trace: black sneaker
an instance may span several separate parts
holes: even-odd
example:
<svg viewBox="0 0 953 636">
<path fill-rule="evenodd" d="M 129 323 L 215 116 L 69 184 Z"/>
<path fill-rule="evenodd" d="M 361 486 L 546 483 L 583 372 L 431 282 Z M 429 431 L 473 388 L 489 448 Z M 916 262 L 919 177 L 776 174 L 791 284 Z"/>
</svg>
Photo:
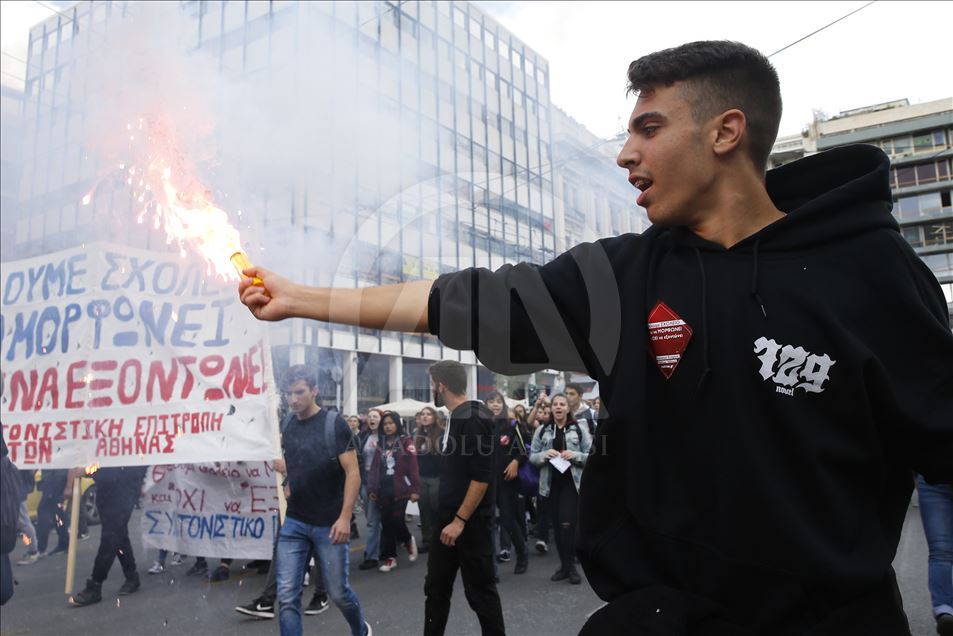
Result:
<svg viewBox="0 0 953 636">
<path fill-rule="evenodd" d="M 125 581 L 118 591 L 119 596 L 123 596 L 131 594 L 139 590 L 141 583 L 138 574 L 134 573 L 131 577 L 127 577 Z"/>
<path fill-rule="evenodd" d="M 274 606 L 274 602 L 259 598 L 247 605 L 234 607 L 235 611 L 245 615 L 263 619 L 272 619 L 275 617 Z"/>
<path fill-rule="evenodd" d="M 75 607 L 79 607 L 89 605 L 102 601 L 101 592 L 101 583 L 93 581 L 92 579 L 87 579 L 85 589 L 70 598 L 70 603 Z"/>
<path fill-rule="evenodd" d="M 230 567 L 224 564 L 220 564 L 208 577 L 209 581 L 214 582 L 218 582 L 227 580 L 230 576 Z"/>
<path fill-rule="evenodd" d="M 313 616 L 322 613 L 329 608 L 329 602 L 327 596 L 320 596 L 315 595 L 307 607 L 304 611 L 304 615 Z"/>
<path fill-rule="evenodd" d="M 574 585 L 577 585 L 581 583 L 581 577 L 576 568 L 574 566 L 569 569 L 568 576 L 569 582 Z"/>
<path fill-rule="evenodd" d="M 523 574 L 527 572 L 528 566 L 528 562 L 525 558 L 522 560 L 518 559 L 514 570 L 514 574 Z"/>
<path fill-rule="evenodd" d="M 248 571 L 253 570 L 259 570 L 263 566 L 267 568 L 270 562 L 268 560 L 256 559 L 247 562 L 241 569 Z"/>
<path fill-rule="evenodd" d="M 186 576 L 190 576 L 205 575 L 208 570 L 207 562 L 203 560 L 204 561 L 198 561 L 186 572 Z"/>
<path fill-rule="evenodd" d="M 365 570 L 376 569 L 379 565 L 379 561 L 372 559 L 365 559 L 359 566 L 359 570 Z"/>
<path fill-rule="evenodd" d="M 569 575 L 567 571 L 561 568 L 560 567 L 551 577 L 550 581 L 559 581 L 567 579 Z"/>
<path fill-rule="evenodd" d="M 548 546 L 546 542 L 540 539 L 535 542 L 535 547 L 537 551 L 541 554 L 546 554 L 548 551 Z"/>
<path fill-rule="evenodd" d="M 937 616 L 937 622 L 936 631 L 941 636 L 953 636 L 953 615 L 944 613 Z"/>
</svg>

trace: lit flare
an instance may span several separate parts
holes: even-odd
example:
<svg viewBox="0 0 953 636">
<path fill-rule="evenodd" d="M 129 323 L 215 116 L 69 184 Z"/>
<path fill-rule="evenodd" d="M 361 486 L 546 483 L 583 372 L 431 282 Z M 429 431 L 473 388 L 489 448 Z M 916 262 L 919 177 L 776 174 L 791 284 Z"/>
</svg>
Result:
<svg viewBox="0 0 953 636">
<path fill-rule="evenodd" d="M 213 203 L 211 191 L 196 179 L 197 171 L 180 148 L 174 134 L 174 127 L 164 118 L 139 118 L 137 130 L 141 133 L 129 137 L 129 161 L 120 162 L 114 175 L 130 188 L 132 199 L 142 205 L 136 220 L 142 225 L 148 216 L 153 227 L 164 230 L 168 244 L 176 243 L 183 258 L 190 252 L 199 254 L 207 264 L 207 273 L 228 280 L 236 280 L 236 275 L 226 258 L 234 263 L 236 254 L 243 254 L 239 232 L 229 221 L 228 214 Z M 89 205 L 99 184 L 82 198 L 83 205 Z M 243 275 L 237 263 L 238 279 Z M 262 285 L 260 279 L 255 278 L 255 285 Z M 133 125 L 128 123 L 127 130 L 133 130 Z"/>
<path fill-rule="evenodd" d="M 246 254 L 241 251 L 237 251 L 231 255 L 230 260 L 233 265 L 240 276 L 244 276 L 243 271 L 252 267 L 252 265 Z M 252 284 L 258 286 L 264 286 L 263 281 L 258 277 L 252 277 Z"/>
</svg>

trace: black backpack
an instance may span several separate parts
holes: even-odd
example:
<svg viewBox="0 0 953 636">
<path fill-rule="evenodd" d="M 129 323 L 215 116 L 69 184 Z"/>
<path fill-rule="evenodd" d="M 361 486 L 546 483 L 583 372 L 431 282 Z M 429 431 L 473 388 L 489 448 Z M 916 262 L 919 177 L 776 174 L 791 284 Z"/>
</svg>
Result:
<svg viewBox="0 0 953 636">
<path fill-rule="evenodd" d="M 578 421 L 574 419 L 567 424 L 566 428 L 567 432 L 575 427 L 581 442 L 582 438 L 582 429 Z M 551 428 L 555 436 L 556 428 L 555 424 L 551 419 L 551 421 L 543 425 L 543 430 L 540 431 L 541 436 L 546 428 Z"/>
<path fill-rule="evenodd" d="M 17 526 L 20 504 L 20 477 L 17 469 L 7 455 L 0 459 L 0 553 L 7 554 L 13 551 L 17 542 Z"/>
<path fill-rule="evenodd" d="M 338 454 L 336 453 L 335 434 L 334 430 L 336 421 L 337 412 L 333 409 L 323 409 L 325 413 L 324 424 L 324 436 L 325 446 L 329 456 L 329 461 L 338 462 Z M 280 432 L 283 435 L 287 427 L 296 416 L 294 413 L 290 413 L 280 422 Z"/>
</svg>

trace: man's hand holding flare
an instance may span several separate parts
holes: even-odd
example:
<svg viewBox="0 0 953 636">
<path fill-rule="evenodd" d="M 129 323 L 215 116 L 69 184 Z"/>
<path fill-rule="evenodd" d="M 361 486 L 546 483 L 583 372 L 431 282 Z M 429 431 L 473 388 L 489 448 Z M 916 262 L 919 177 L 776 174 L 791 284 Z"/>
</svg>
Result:
<svg viewBox="0 0 953 636">
<path fill-rule="evenodd" d="M 293 295 L 294 283 L 274 273 L 260 267 L 254 266 L 242 270 L 243 277 L 239 284 L 239 292 L 242 303 L 246 305 L 255 317 L 264 321 L 279 321 L 293 316 L 290 305 L 290 299 Z M 261 284 L 256 284 L 256 279 L 260 280 Z"/>
</svg>

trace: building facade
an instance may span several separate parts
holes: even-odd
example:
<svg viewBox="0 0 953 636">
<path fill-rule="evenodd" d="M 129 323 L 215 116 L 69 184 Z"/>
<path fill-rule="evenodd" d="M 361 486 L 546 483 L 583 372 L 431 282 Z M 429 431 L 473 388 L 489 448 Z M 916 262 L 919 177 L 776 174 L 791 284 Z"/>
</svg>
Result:
<svg viewBox="0 0 953 636">
<path fill-rule="evenodd" d="M 0 87 L 0 143 L 0 220 L 0 252 L 14 252 L 14 222 L 18 217 L 19 182 L 22 169 L 21 163 L 22 153 L 22 122 L 23 92 L 3 83 Z"/>
<path fill-rule="evenodd" d="M 591 220 L 599 232 L 629 231 L 639 225 L 623 219 L 630 205 L 615 196 L 577 204 L 574 193 L 569 238 L 557 228 L 556 172 L 574 162 L 555 163 L 548 62 L 472 3 L 417 0 L 398 2 L 211 2 L 160 3 L 176 14 L 171 20 L 182 43 L 180 53 L 216 67 L 220 81 L 242 85 L 250 92 L 278 91 L 313 106 L 318 125 L 308 121 L 296 143 L 319 146 L 322 151 L 303 155 L 295 171 L 260 186 L 249 174 L 229 188 L 227 209 L 255 210 L 241 231 L 258 239 L 262 263 L 304 283 L 356 287 L 423 279 L 470 266 L 496 268 L 508 261 L 548 262 L 565 244 L 585 237 L 581 228 Z M 88 134 L 90 118 L 121 94 L 122 85 L 91 81 L 83 71 L 92 59 L 125 56 L 141 20 L 133 3 L 99 0 L 78 3 L 35 26 L 30 34 L 24 107 L 23 169 L 16 214 L 3 222 L 11 229 L 13 250 L 4 250 L 4 258 L 19 258 L 101 238 L 105 228 L 122 227 L 109 237 L 136 247 L 157 248 L 165 242 L 147 227 L 115 222 L 136 215 L 131 193 L 117 188 L 85 205 L 80 201 L 108 169 Z M 469 367 L 472 392 L 478 385 L 478 364 L 473 354 L 445 349 L 435 338 L 290 320 L 274 326 L 271 334 L 276 372 L 299 362 L 320 369 L 321 396 L 348 413 L 403 397 L 430 399 L 426 366 L 437 359 L 458 359 Z M 382 149 L 388 161 L 370 162 L 353 148 L 362 132 L 342 134 L 337 128 L 377 127 L 387 139 Z M 584 174 L 588 189 L 600 188 L 587 167 L 560 184 L 578 183 Z M 228 162 L 227 144 L 206 166 Z M 209 167 L 204 181 L 214 182 L 215 169 Z M 483 369 L 479 386 L 491 383 Z M 360 119 L 345 110 L 361 108 Z M 583 136 L 577 129 L 565 139 Z"/>
<path fill-rule="evenodd" d="M 779 165 L 802 156 L 848 144 L 862 143 L 876 145 L 885 151 L 891 159 L 890 180 L 893 198 L 893 214 L 899 224 L 902 235 L 937 277 L 953 317 L 953 208 L 951 201 L 953 186 L 953 97 L 912 105 L 905 99 L 845 111 L 834 117 L 815 121 L 806 128 L 803 135 L 779 138 L 772 153 L 772 165 Z"/>
<path fill-rule="evenodd" d="M 645 211 L 634 203 L 638 196 L 625 177 L 625 172 L 614 162 L 625 140 L 624 133 L 608 140 L 599 138 L 555 105 L 552 109 L 552 134 L 555 162 L 558 167 L 555 172 L 555 225 L 557 254 L 580 243 L 630 232 L 640 233 L 650 224 Z"/>
</svg>

